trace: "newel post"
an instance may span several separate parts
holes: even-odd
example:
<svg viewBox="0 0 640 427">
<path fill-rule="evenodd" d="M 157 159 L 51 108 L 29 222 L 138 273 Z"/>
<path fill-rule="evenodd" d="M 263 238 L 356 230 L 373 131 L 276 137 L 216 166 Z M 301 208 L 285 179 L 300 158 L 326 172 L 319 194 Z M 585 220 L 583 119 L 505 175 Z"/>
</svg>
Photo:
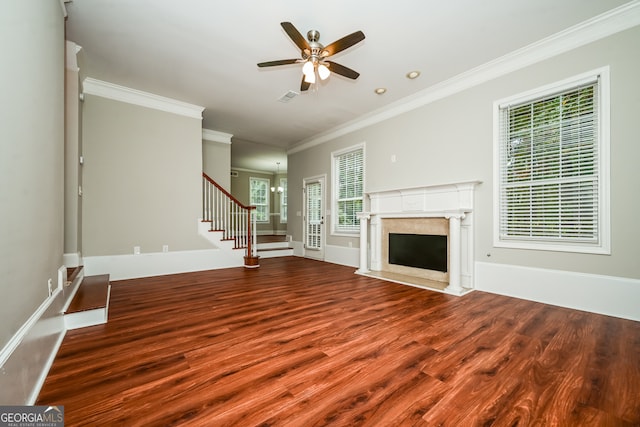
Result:
<svg viewBox="0 0 640 427">
<path fill-rule="evenodd" d="M 244 264 L 245 268 L 259 268 L 259 258 L 256 253 L 255 247 L 256 243 L 256 238 L 255 231 L 253 233 L 252 230 L 255 230 L 256 225 L 256 219 L 254 214 L 255 206 L 249 206 L 247 210 L 248 215 L 247 216 L 247 247 L 246 254 L 244 258 Z"/>
</svg>

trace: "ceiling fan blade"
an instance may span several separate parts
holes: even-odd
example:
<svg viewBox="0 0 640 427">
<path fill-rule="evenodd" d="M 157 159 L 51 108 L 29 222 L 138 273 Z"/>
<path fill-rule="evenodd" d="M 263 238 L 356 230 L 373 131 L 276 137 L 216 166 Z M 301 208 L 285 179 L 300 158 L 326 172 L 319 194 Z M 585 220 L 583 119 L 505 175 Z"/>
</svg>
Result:
<svg viewBox="0 0 640 427">
<path fill-rule="evenodd" d="M 334 55 L 337 53 L 350 47 L 365 39 L 365 34 L 361 31 L 357 31 L 342 38 L 330 44 L 324 48 L 322 52 L 322 56 L 326 57 Z"/>
<path fill-rule="evenodd" d="M 256 65 L 259 67 L 267 67 L 285 65 L 297 63 L 300 59 L 284 59 L 286 60 L 281 60 L 271 61 L 259 63 Z"/>
<path fill-rule="evenodd" d="M 305 77 L 303 74 L 302 78 L 300 90 L 302 91 L 306 91 L 309 89 L 310 85 L 311 84 L 305 81 Z"/>
<path fill-rule="evenodd" d="M 357 72 L 349 68 L 335 62 L 330 61 L 326 61 L 327 64 L 329 64 L 329 70 L 334 73 L 347 77 L 351 79 L 357 79 L 361 75 Z"/>
<path fill-rule="evenodd" d="M 288 22 L 281 22 L 282 27 L 294 43 L 299 47 L 301 51 L 304 51 L 305 49 L 310 50 L 310 46 L 305 38 L 296 28 L 292 23 Z"/>
</svg>

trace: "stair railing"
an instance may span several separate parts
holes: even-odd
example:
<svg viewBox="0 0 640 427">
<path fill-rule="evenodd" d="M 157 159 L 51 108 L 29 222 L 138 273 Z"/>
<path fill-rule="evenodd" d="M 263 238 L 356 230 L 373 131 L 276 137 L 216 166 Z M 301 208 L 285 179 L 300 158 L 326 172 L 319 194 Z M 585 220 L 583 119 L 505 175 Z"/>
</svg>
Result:
<svg viewBox="0 0 640 427">
<path fill-rule="evenodd" d="M 246 249 L 245 262 L 249 259 L 257 259 L 257 246 L 255 206 L 245 206 L 216 182 L 203 172 L 202 205 L 202 222 L 210 222 L 210 231 L 219 231 L 223 233 L 222 240 L 229 240 L 234 242 L 234 249 Z"/>
</svg>

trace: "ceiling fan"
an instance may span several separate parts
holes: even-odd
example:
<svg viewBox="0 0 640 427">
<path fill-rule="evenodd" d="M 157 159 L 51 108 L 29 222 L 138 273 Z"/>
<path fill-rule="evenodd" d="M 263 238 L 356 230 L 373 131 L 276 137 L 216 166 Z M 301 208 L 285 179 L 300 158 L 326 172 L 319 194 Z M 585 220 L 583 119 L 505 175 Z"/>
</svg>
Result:
<svg viewBox="0 0 640 427">
<path fill-rule="evenodd" d="M 359 73 L 349 68 L 327 59 L 327 58 L 352 46 L 363 40 L 365 36 L 362 31 L 357 31 L 342 38 L 330 44 L 325 47 L 319 42 L 320 34 L 317 30 L 311 30 L 307 32 L 307 41 L 291 22 L 282 22 L 281 26 L 294 43 L 300 48 L 301 54 L 301 58 L 280 60 L 257 63 L 258 67 L 267 67 L 285 65 L 297 63 L 304 63 L 302 80 L 300 90 L 305 91 L 309 89 L 310 85 L 316 83 L 316 75 L 322 80 L 327 79 L 332 72 L 351 79 L 358 79 Z"/>
</svg>

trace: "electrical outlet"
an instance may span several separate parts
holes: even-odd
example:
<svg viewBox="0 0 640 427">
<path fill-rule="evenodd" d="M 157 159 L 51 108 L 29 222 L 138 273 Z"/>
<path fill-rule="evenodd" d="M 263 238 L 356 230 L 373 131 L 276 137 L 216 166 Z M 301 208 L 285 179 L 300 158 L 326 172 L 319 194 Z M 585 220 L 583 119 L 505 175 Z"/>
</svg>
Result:
<svg viewBox="0 0 640 427">
<path fill-rule="evenodd" d="M 140 253 L 140 246 L 134 246 L 134 255 L 139 255 Z"/>
<path fill-rule="evenodd" d="M 162 247 L 162 251 L 165 253 L 169 251 L 169 249 L 168 245 L 163 245 Z"/>
</svg>

